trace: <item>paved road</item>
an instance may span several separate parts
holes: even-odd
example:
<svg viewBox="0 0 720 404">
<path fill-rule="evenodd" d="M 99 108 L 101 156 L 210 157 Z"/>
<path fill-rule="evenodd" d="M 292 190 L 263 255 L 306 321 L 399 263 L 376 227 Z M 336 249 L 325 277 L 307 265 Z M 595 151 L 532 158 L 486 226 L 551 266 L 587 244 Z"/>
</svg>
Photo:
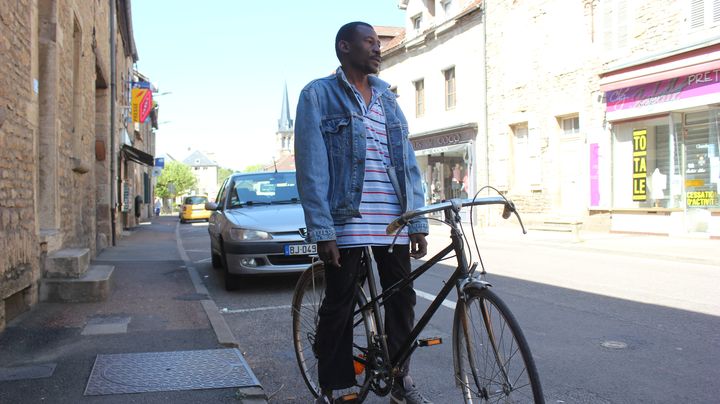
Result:
<svg viewBox="0 0 720 404">
<path fill-rule="evenodd" d="M 540 371 L 548 403 L 657 403 L 662 402 L 711 403 L 720 395 L 719 372 L 720 354 L 720 293 L 719 272 L 717 265 L 656 259 L 651 256 L 605 253 L 523 243 L 519 235 L 517 242 L 492 242 L 484 244 L 483 256 L 496 292 L 509 304 L 526 333 Z M 184 248 L 195 265 L 219 308 L 229 309 L 224 316 L 238 340 L 245 357 L 274 403 L 309 402 L 310 398 L 298 372 L 291 343 L 290 302 L 297 276 L 248 279 L 238 291 L 224 291 L 222 274 L 210 266 L 207 230 L 204 223 L 181 225 L 180 232 Z M 436 403 L 457 403 L 456 392 L 452 389 L 450 331 L 452 312 L 443 306 L 427 330 L 425 336 L 441 336 L 448 342 L 438 347 L 420 349 L 413 357 L 413 376 Z M 433 296 L 452 269 L 442 265 L 420 278 L 414 287 L 419 291 Z M 430 302 L 420 297 L 416 311 L 422 312 Z M 384 398 L 367 402 L 388 402 Z"/>
</svg>

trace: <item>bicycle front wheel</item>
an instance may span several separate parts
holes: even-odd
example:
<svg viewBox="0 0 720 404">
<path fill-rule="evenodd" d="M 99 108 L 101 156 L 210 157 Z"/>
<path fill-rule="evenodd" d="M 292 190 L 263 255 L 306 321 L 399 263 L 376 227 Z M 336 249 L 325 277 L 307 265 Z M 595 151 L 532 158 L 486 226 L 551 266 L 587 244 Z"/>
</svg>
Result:
<svg viewBox="0 0 720 404">
<path fill-rule="evenodd" d="M 515 318 L 502 300 L 487 288 L 471 288 L 467 290 L 465 302 L 459 301 L 456 307 L 453 331 L 453 345 L 456 385 L 461 388 L 464 403 L 530 403 L 543 404 L 544 402 L 539 376 L 527 342 Z"/>
<path fill-rule="evenodd" d="M 292 323 L 293 341 L 297 360 L 303 379 L 311 392 L 316 398 L 320 393 L 320 387 L 318 377 L 318 359 L 315 347 L 317 325 L 319 321 L 319 311 L 325 292 L 325 270 L 322 261 L 314 264 L 302 274 L 296 285 L 292 305 Z M 354 315 L 353 352 L 356 377 L 356 388 L 335 392 L 336 396 L 354 393 L 363 398 L 367 394 L 371 379 L 371 372 L 368 362 L 370 341 L 377 332 L 371 311 L 367 310 Z M 362 290 L 358 288 L 356 308 L 365 305 L 367 300 Z"/>
</svg>

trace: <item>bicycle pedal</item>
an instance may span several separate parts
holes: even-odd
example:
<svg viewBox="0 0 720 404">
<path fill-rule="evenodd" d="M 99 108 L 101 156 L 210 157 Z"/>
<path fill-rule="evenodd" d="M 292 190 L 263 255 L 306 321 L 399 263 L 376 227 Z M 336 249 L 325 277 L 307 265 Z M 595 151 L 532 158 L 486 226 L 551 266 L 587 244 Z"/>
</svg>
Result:
<svg viewBox="0 0 720 404">
<path fill-rule="evenodd" d="M 358 398 L 358 394 L 356 393 L 351 393 L 338 397 L 333 400 L 333 403 L 357 403 Z"/>
<path fill-rule="evenodd" d="M 440 337 L 434 337 L 430 338 L 418 339 L 418 346 L 423 347 L 438 345 L 442 344 L 442 338 Z"/>
</svg>

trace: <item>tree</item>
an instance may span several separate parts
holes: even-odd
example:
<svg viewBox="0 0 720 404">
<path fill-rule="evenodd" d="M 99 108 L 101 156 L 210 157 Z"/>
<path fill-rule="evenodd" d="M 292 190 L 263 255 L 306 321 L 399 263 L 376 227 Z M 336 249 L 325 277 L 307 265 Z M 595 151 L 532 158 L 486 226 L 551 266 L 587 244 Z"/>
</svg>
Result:
<svg viewBox="0 0 720 404">
<path fill-rule="evenodd" d="M 156 187 L 156 194 L 161 198 L 173 198 L 178 195 L 182 195 L 197 186 L 197 180 L 193 174 L 189 166 L 177 161 L 171 161 L 165 165 L 158 179 Z"/>
<path fill-rule="evenodd" d="M 256 165 L 251 165 L 244 168 L 243 171 L 243 172 L 247 173 L 263 171 L 263 168 L 266 166 L 262 164 L 254 164 Z"/>
<path fill-rule="evenodd" d="M 222 183 L 222 182 L 234 172 L 234 170 L 226 168 L 220 167 L 218 169 L 218 175 L 217 180 L 218 178 L 218 184 L 217 182 L 218 188 Z"/>
</svg>

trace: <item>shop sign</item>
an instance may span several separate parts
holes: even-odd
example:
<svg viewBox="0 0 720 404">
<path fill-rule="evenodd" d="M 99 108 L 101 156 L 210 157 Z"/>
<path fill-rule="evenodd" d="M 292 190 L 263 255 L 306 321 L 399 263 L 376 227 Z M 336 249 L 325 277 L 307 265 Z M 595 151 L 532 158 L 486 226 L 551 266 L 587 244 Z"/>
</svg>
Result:
<svg viewBox="0 0 720 404">
<path fill-rule="evenodd" d="M 647 198 L 646 192 L 647 170 L 647 131 L 643 129 L 633 131 L 633 201 L 645 201 Z"/>
<path fill-rule="evenodd" d="M 130 209 L 131 204 L 130 203 L 130 187 L 129 183 L 125 182 L 122 184 L 123 196 L 122 203 L 122 207 L 121 211 L 124 212 L 128 212 Z"/>
<path fill-rule="evenodd" d="M 453 145 L 466 142 L 474 138 L 474 133 L 470 131 L 460 132 L 424 137 L 415 139 L 411 139 L 413 147 L 415 151 L 433 148 L 439 148 Z"/>
<path fill-rule="evenodd" d="M 149 115 L 152 108 L 152 94 L 149 83 L 145 82 L 135 82 L 133 85 L 131 97 L 132 118 L 133 122 L 140 123 L 145 122 L 145 121 Z"/>
<path fill-rule="evenodd" d="M 694 191 L 692 192 L 687 192 L 686 195 L 687 206 L 690 207 L 713 206 L 717 204 L 717 193 L 714 191 Z"/>
<path fill-rule="evenodd" d="M 610 112 L 655 106 L 666 103 L 720 92 L 720 68 L 703 72 L 636 86 L 609 91 L 605 95 L 607 105 L 606 110 Z"/>
</svg>

